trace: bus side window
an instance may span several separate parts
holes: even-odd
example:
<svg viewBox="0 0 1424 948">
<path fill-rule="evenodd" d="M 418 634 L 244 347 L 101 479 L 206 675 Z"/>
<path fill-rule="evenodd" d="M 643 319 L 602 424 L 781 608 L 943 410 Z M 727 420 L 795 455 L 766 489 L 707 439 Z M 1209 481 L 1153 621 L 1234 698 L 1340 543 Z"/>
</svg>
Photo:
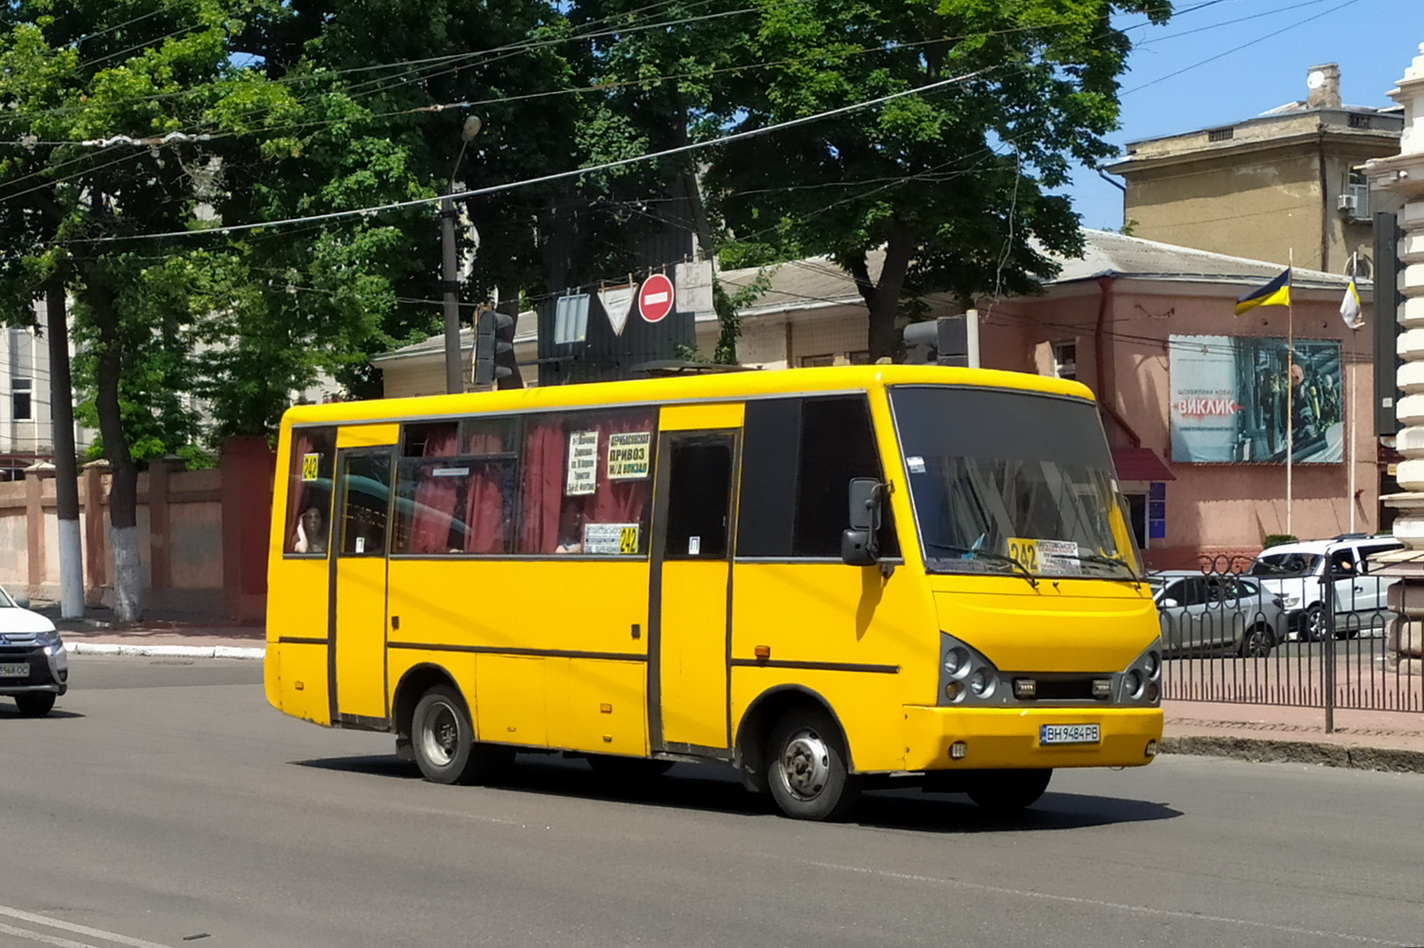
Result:
<svg viewBox="0 0 1424 948">
<path fill-rule="evenodd" d="M 656 442 L 656 414 L 653 409 L 607 409 L 527 416 L 519 455 L 517 523 L 514 529 L 518 553 L 540 555 L 573 554 L 604 556 L 647 556 L 653 446 Z"/>
<path fill-rule="evenodd" d="M 288 482 L 286 520 L 283 548 L 285 554 L 325 556 L 328 548 L 331 504 L 331 491 L 335 443 L 335 427 L 327 426 L 316 428 L 295 428 L 291 435 L 291 467 Z"/>
<path fill-rule="evenodd" d="M 744 557 L 795 558 L 840 558 L 840 533 L 846 528 L 849 482 L 857 476 L 885 480 L 870 422 L 868 401 L 864 395 L 754 401 L 747 404 L 739 512 L 738 555 Z M 883 512 L 879 544 L 881 557 L 901 555 L 888 505 Z"/>
<path fill-rule="evenodd" d="M 344 497 L 341 525 L 342 544 L 340 550 L 343 555 L 384 555 L 389 502 L 390 476 L 390 459 L 383 454 L 350 456 L 344 461 L 342 474 Z"/>
</svg>

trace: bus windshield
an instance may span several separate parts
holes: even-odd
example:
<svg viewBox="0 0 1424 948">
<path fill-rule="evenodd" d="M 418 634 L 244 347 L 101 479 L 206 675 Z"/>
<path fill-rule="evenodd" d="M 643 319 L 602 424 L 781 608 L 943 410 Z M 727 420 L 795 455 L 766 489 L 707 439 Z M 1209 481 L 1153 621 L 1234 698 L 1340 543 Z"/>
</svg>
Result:
<svg viewBox="0 0 1424 948">
<path fill-rule="evenodd" d="M 1007 390 L 904 386 L 891 389 L 892 404 L 925 563 L 931 572 L 1010 573 L 1121 579 L 1142 574 L 1096 407 L 1083 400 Z"/>
</svg>

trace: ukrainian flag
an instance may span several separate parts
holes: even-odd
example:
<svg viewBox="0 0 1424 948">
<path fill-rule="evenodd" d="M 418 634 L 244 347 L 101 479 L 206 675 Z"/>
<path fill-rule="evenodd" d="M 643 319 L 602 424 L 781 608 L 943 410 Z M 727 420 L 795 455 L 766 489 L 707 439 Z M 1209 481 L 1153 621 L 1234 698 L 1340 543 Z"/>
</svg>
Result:
<svg viewBox="0 0 1424 948">
<path fill-rule="evenodd" d="M 1290 297 L 1291 271 L 1288 267 L 1284 272 L 1264 286 L 1250 292 L 1239 298 L 1234 307 L 1235 315 L 1239 316 L 1257 306 L 1290 306 Z"/>
</svg>

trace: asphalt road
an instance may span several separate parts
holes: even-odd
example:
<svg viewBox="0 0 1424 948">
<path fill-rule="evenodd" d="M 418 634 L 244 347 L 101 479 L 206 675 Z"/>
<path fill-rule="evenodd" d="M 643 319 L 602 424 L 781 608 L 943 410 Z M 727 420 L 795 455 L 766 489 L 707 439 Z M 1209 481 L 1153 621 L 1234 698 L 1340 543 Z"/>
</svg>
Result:
<svg viewBox="0 0 1424 948">
<path fill-rule="evenodd" d="M 324 730 L 283 716 L 264 705 L 258 663 L 79 657 L 73 660 L 75 687 L 49 719 L 23 720 L 0 698 L 0 945 L 4 948 L 243 946 L 749 946 L 1054 945 L 1309 946 L 1424 944 L 1418 829 L 1424 777 L 1175 756 L 1133 771 L 1060 773 L 1036 809 L 1009 822 L 989 820 L 962 797 L 906 791 L 873 795 L 850 825 L 814 825 L 784 820 L 722 772 L 683 766 L 640 790 L 619 792 L 599 783 L 582 762 L 523 756 L 510 782 L 495 789 L 428 785 L 391 756 L 388 736 Z"/>
</svg>

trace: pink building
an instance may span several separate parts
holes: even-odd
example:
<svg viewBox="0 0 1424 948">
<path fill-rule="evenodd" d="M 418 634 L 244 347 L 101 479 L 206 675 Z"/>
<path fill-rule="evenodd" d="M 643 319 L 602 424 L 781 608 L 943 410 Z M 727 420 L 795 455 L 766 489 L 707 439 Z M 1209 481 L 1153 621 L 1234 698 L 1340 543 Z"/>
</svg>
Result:
<svg viewBox="0 0 1424 948">
<path fill-rule="evenodd" d="M 1313 538 L 1378 530 L 1382 469 L 1372 428 L 1372 341 L 1367 331 L 1348 329 L 1339 312 L 1347 277 L 1297 268 L 1293 272 L 1290 307 L 1264 306 L 1234 316 L 1235 300 L 1280 276 L 1286 265 L 1205 252 L 1101 231 L 1085 231 L 1085 257 L 1067 261 L 1041 297 L 980 301 L 980 354 L 985 367 L 1074 377 L 1093 388 L 1103 404 L 1105 424 L 1148 563 L 1153 568 L 1195 567 L 1210 559 L 1228 567 L 1234 558 L 1254 555 L 1271 533 Z M 865 310 L 849 278 L 824 260 L 787 263 L 771 273 L 772 289 L 745 313 L 741 360 L 770 368 L 857 360 L 864 348 Z M 755 273 L 727 272 L 721 278 L 733 285 L 750 281 Z M 945 301 L 930 301 L 933 315 L 954 312 Z M 1288 339 L 1297 354 L 1293 371 L 1285 360 Z M 1368 326 L 1370 286 L 1360 286 Z M 1295 440 L 1288 453 L 1284 437 L 1288 419 Z"/>
</svg>

